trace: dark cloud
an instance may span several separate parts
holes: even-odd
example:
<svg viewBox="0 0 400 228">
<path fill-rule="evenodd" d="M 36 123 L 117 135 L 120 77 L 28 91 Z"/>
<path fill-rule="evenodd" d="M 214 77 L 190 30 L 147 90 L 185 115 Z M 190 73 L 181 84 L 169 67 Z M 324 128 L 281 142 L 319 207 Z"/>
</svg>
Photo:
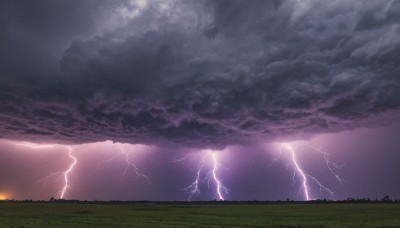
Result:
<svg viewBox="0 0 400 228">
<path fill-rule="evenodd" d="M 161 144 L 179 144 L 187 146 L 210 147 L 270 140 L 285 137 L 304 137 L 317 133 L 338 131 L 363 127 L 383 126 L 398 120 L 400 101 L 400 65 L 399 17 L 400 3 L 396 1 L 329 1 L 244 1 L 154 1 L 143 4 L 133 1 L 108 2 L 88 1 L 6 1 L 0 12 L 0 46 L 5 50 L 1 55 L 0 114 L 0 135 L 4 138 L 59 141 L 73 143 L 111 140 L 134 143 Z M 24 46 L 15 34 L 23 36 Z"/>
</svg>

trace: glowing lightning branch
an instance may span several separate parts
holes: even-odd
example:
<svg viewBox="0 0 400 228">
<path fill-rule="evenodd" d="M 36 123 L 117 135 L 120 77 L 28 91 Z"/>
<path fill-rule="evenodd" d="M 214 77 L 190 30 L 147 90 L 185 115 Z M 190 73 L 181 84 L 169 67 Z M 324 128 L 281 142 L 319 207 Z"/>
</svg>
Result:
<svg viewBox="0 0 400 228">
<path fill-rule="evenodd" d="M 121 175 L 121 178 L 125 176 L 128 172 L 129 168 L 132 167 L 135 174 L 137 178 L 136 179 L 141 177 L 147 180 L 148 183 L 152 183 L 151 182 L 148 176 L 140 172 L 139 173 L 139 169 L 130 159 L 130 157 L 128 152 L 124 150 L 122 144 L 118 144 L 119 152 L 121 152 L 117 154 L 112 157 L 111 158 L 104 161 L 99 165 L 99 167 L 106 163 L 110 163 L 117 159 L 119 157 L 123 156 L 126 166 L 125 166 L 124 170 Z"/>
<path fill-rule="evenodd" d="M 212 172 L 213 178 L 215 182 L 217 185 L 217 192 L 220 200 L 224 200 L 224 198 L 222 194 L 222 192 L 223 190 L 226 194 L 228 191 L 228 189 L 222 184 L 221 180 L 219 180 L 217 175 L 218 163 L 215 153 L 212 154 L 213 164 L 213 168 Z"/>
<path fill-rule="evenodd" d="M 222 183 L 217 174 L 219 166 L 218 167 L 218 162 L 216 154 L 210 151 L 206 151 L 206 152 L 202 157 L 200 161 L 197 166 L 197 169 L 194 181 L 187 187 L 184 189 L 190 192 L 188 199 L 188 201 L 191 201 L 192 197 L 197 194 L 201 194 L 200 185 L 207 181 L 209 183 L 212 179 L 216 186 L 216 193 L 219 200 L 225 200 L 223 194 L 223 193 L 227 193 L 230 191 Z M 204 175 L 202 175 L 204 168 L 206 165 L 207 161 L 212 163 L 212 170 Z M 182 158 L 175 161 L 175 162 L 179 162 L 185 160 L 188 156 Z"/>
<path fill-rule="evenodd" d="M 282 151 L 280 151 L 278 155 L 273 159 L 271 163 L 267 165 L 267 167 L 271 167 L 272 166 L 279 160 L 281 155 L 282 155 Z"/>
<path fill-rule="evenodd" d="M 77 159 L 72 153 L 72 148 L 69 146 L 65 146 L 68 150 L 68 155 L 72 162 L 67 170 L 62 172 L 60 171 L 52 173 L 49 175 L 41 179 L 41 180 L 50 178 L 54 176 L 62 175 L 64 178 L 64 185 L 61 191 L 60 195 L 60 199 L 63 199 L 64 197 L 71 185 L 71 182 L 69 178 L 69 174 L 73 171 L 74 168 L 77 163 Z M 37 144 L 26 142 L 14 142 L 8 141 L 12 144 L 19 146 L 27 147 L 33 149 L 40 149 L 53 148 L 59 145 L 54 144 Z"/>
<path fill-rule="evenodd" d="M 148 182 L 148 183 L 152 183 L 151 182 L 148 176 L 142 173 L 140 173 L 138 168 L 135 164 L 130 161 L 129 155 L 123 148 L 121 144 L 119 146 L 121 154 L 124 155 L 125 160 L 126 164 L 126 166 L 122 175 L 123 176 L 125 176 L 130 166 L 131 167 L 132 167 L 137 177 L 137 178 L 141 177 L 145 178 Z"/>
<path fill-rule="evenodd" d="M 10 143 L 14 145 L 26 147 L 33 149 L 42 149 L 49 148 L 53 148 L 57 145 L 51 144 L 37 144 L 26 142 L 17 142 L 7 141 Z"/>
<path fill-rule="evenodd" d="M 77 162 L 77 158 L 76 157 L 72 155 L 72 148 L 68 146 L 67 146 L 69 158 L 73 161 L 72 162 L 67 170 L 63 172 L 65 184 L 61 192 L 60 197 L 62 199 L 63 199 L 67 191 L 70 187 L 70 182 L 69 175 L 74 168 Z"/>
<path fill-rule="evenodd" d="M 309 200 L 310 199 L 309 194 L 309 189 L 307 181 L 307 176 L 304 172 L 300 167 L 297 162 L 295 155 L 295 153 L 293 149 L 289 144 L 285 143 L 284 145 L 286 148 L 291 154 L 291 158 L 293 163 L 295 167 L 297 172 L 301 175 L 303 180 L 302 187 L 303 188 L 306 199 L 307 200 Z M 294 177 L 293 178 L 294 180 Z"/>
<path fill-rule="evenodd" d="M 308 183 L 309 179 L 316 183 L 319 187 L 321 191 L 324 190 L 328 192 L 332 197 L 334 193 L 334 192 L 319 182 L 315 177 L 308 174 L 304 172 L 304 171 L 300 166 L 297 160 L 295 151 L 291 145 L 287 143 L 283 143 L 284 148 L 290 153 L 292 162 L 294 166 L 295 170 L 293 178 L 293 182 L 295 179 L 296 173 L 300 175 L 302 180 L 302 185 L 299 191 L 303 190 L 306 200 L 310 200 L 310 187 Z M 342 183 L 342 179 L 341 178 L 335 171 L 341 168 L 342 166 L 332 162 L 328 159 L 329 154 L 328 154 L 320 149 L 319 149 L 309 146 L 311 148 L 322 154 L 328 168 L 332 175 L 334 175 L 337 180 L 341 183 Z"/>
<path fill-rule="evenodd" d="M 306 145 L 310 148 L 322 154 L 324 161 L 325 159 L 326 166 L 330 172 L 337 180 L 339 182 L 342 184 L 343 180 L 343 178 L 336 173 L 336 171 L 344 167 L 344 165 L 341 165 L 333 162 L 329 160 L 329 156 L 331 156 L 326 152 L 322 150 L 323 149 L 312 147 L 314 146 Z"/>
<path fill-rule="evenodd" d="M 202 158 L 198 165 L 196 174 L 195 179 L 192 183 L 192 184 L 185 188 L 185 190 L 190 191 L 190 194 L 188 198 L 188 201 L 191 201 L 191 198 L 196 194 L 200 194 L 201 192 L 199 188 L 199 185 L 205 181 L 201 179 L 201 174 L 206 160 L 209 155 L 210 152 L 207 152 Z M 182 161 L 188 157 L 189 156 L 186 156 L 182 158 L 175 161 L 175 162 L 179 162 Z"/>
</svg>

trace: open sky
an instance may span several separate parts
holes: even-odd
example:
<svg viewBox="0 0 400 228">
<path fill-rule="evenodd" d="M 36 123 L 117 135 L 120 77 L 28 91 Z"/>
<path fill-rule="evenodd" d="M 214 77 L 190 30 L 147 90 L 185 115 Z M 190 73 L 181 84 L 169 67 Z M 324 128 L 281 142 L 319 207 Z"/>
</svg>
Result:
<svg viewBox="0 0 400 228">
<path fill-rule="evenodd" d="M 0 199 L 47 199 L 51 197 L 68 199 L 131 200 L 269 200 L 286 199 L 303 200 L 321 198 L 337 199 L 392 196 L 400 199 L 400 139 L 400 0 L 251 0 L 35 0 L 1 0 L 0 5 Z"/>
</svg>

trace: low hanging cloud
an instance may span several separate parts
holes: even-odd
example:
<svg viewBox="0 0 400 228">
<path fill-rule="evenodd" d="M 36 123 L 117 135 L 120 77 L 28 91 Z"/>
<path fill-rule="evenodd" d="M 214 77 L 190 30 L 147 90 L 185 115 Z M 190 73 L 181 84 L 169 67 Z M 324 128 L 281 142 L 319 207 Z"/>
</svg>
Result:
<svg viewBox="0 0 400 228">
<path fill-rule="evenodd" d="M 0 134 L 2 138 L 69 143 L 79 143 L 112 140 L 120 142 L 201 147 L 221 147 L 231 144 L 243 144 L 289 138 L 298 138 L 326 132 L 335 132 L 363 127 L 378 127 L 398 122 L 400 103 L 400 1 L 359 1 L 334 0 L 329 2 L 313 0 L 301 1 L 297 0 L 251 1 L 228 0 L 210 1 L 139 1 L 49 1 L 41 0 L 30 3 L 23 1 L 5 1 L 0 8 L 0 47 L 5 51 L 0 54 Z"/>
</svg>

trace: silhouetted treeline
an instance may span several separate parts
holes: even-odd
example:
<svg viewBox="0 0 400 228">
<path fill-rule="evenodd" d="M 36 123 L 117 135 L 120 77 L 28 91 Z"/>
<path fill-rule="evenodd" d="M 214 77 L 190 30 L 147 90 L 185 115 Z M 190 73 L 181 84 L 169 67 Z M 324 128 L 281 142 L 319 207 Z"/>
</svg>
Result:
<svg viewBox="0 0 400 228">
<path fill-rule="evenodd" d="M 377 198 L 372 199 L 370 198 L 349 198 L 345 200 L 318 199 L 307 201 L 297 201 L 289 199 L 284 200 L 268 201 L 251 200 L 235 201 L 229 201 L 227 200 L 223 201 L 219 200 L 201 201 L 151 201 L 147 200 L 137 201 L 125 201 L 111 200 L 107 201 L 101 200 L 70 200 L 50 198 L 49 200 L 31 200 L 33 199 L 17 200 L 12 199 L 6 200 L 0 200 L 0 203 L 4 202 L 27 203 L 64 203 L 87 204 L 318 204 L 357 203 L 400 203 L 400 199 L 392 199 L 388 196 L 385 196 L 379 199 Z"/>
</svg>

